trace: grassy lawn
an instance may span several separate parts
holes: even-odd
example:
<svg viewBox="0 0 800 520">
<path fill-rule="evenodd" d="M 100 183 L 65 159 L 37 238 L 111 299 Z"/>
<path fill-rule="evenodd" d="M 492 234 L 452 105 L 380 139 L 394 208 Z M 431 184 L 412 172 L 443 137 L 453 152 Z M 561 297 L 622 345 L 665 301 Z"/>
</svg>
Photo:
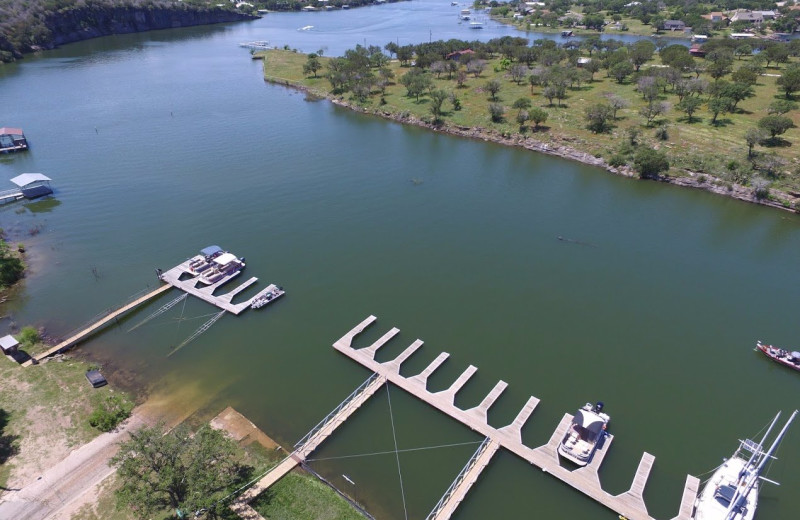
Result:
<svg viewBox="0 0 800 520">
<path fill-rule="evenodd" d="M 264 517 L 270 520 L 364 520 L 363 516 L 354 509 L 330 488 L 312 476 L 305 473 L 295 471 L 286 476 L 252 502 L 251 506 Z"/>
<path fill-rule="evenodd" d="M 507 136 L 530 137 L 548 143 L 563 144 L 608 160 L 629 137 L 629 128 L 640 131 L 639 144 L 661 149 L 667 153 L 672 166 L 670 174 L 674 176 L 686 175 L 686 170 L 708 174 L 725 179 L 728 171 L 746 165 L 748 160 L 744 134 L 766 115 L 768 104 L 784 97 L 777 89 L 775 76 L 761 76 L 755 88 L 755 96 L 740 102 L 736 113 L 720 114 L 716 125 L 710 125 L 712 115 L 705 104 L 693 117 L 690 125 L 684 113 L 677 110 L 678 97 L 668 91 L 660 99 L 671 104 L 673 108 L 654 122 L 667 127 L 668 139 L 662 140 L 655 138 L 655 126 L 647 126 L 638 111 L 646 104 L 635 89 L 636 85 L 630 78 L 621 84 L 606 76 L 605 70 L 596 73 L 593 81 L 569 89 L 561 107 L 556 100 L 552 106 L 542 95 L 542 86 L 531 87 L 526 78 L 520 85 L 511 80 L 507 70 L 499 69 L 499 58 L 488 62 L 486 69 L 477 79 L 470 74 L 461 88 L 444 73 L 437 79 L 434 75 L 435 88 L 455 94 L 463 107 L 456 112 L 449 101 L 444 102 L 443 124 L 490 130 Z M 419 100 L 406 96 L 406 89 L 397 80 L 410 69 L 392 60 L 390 67 L 396 76 L 394 82 L 387 87 L 382 105 L 380 94 L 374 93 L 365 103 L 357 103 L 348 92 L 340 98 L 374 112 L 410 115 L 429 122 L 433 120 L 428 95 L 420 96 Z M 266 80 L 301 85 L 319 95 L 331 95 L 329 82 L 322 78 L 326 69 L 318 72 L 319 78 L 305 77 L 302 71 L 305 55 L 289 51 L 276 51 L 265 52 L 264 70 Z M 797 151 L 799 130 L 795 128 L 784 134 L 781 145 L 768 148 L 757 146 L 756 152 L 774 154 L 786 161 L 782 174 L 772 179 L 774 188 L 787 191 L 800 191 L 800 165 Z M 605 101 L 605 95 L 613 93 L 624 98 L 629 106 L 620 110 L 610 132 L 595 134 L 586 129 L 585 110 L 587 106 Z M 544 108 L 549 116 L 543 131 L 533 132 L 529 125 L 521 130 L 515 119 L 517 112 L 511 105 L 519 98 L 528 98 L 534 107 Z M 501 82 L 501 88 L 496 101 L 506 107 L 503 122 L 492 122 L 488 110 L 490 97 L 484 86 L 493 78 Z M 800 113 L 793 111 L 788 114 L 796 125 L 800 125 Z M 781 69 L 774 66 L 767 69 L 767 74 L 780 74 Z M 642 68 L 660 65 L 657 57 Z M 748 61 L 736 59 L 734 69 Z"/>
<path fill-rule="evenodd" d="M 6 487 L 7 482 L 13 482 L 15 486 L 24 484 L 50 465 L 60 460 L 72 450 L 97 436 L 100 432 L 89 425 L 88 418 L 95 406 L 111 395 L 126 395 L 107 386 L 95 390 L 87 381 L 84 373 L 90 368 L 88 364 L 66 356 L 54 359 L 40 365 L 23 368 L 4 356 L 0 356 L 0 409 L 4 413 L 0 423 L 5 455 L 0 454 L 0 486 Z"/>
</svg>

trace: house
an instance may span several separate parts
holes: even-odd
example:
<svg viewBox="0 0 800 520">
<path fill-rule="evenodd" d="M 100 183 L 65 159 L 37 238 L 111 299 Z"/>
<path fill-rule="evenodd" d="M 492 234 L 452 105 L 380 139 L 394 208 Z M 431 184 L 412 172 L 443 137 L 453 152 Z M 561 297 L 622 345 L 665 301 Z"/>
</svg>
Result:
<svg viewBox="0 0 800 520">
<path fill-rule="evenodd" d="M 764 19 L 760 12 L 745 10 L 737 10 L 734 15 L 730 17 L 731 22 L 739 22 L 739 21 L 758 25 L 762 23 Z"/>
<path fill-rule="evenodd" d="M 18 351 L 19 342 L 11 335 L 7 335 L 0 338 L 0 349 L 4 354 L 9 355 L 15 355 Z"/>
<path fill-rule="evenodd" d="M 445 57 L 446 60 L 460 61 L 463 56 L 473 55 L 474 51 L 470 49 L 463 50 L 457 51 L 447 54 Z"/>
<path fill-rule="evenodd" d="M 754 14 L 760 14 L 763 20 L 773 20 L 778 17 L 778 13 L 776 11 L 772 10 L 765 10 L 767 11 L 761 10 L 763 11 L 753 11 Z"/>
<path fill-rule="evenodd" d="M 689 54 L 695 57 L 704 57 L 707 53 L 701 48 L 699 44 L 693 44 L 689 50 Z"/>
<path fill-rule="evenodd" d="M 580 57 L 577 59 L 576 66 L 580 68 L 582 68 L 583 67 L 592 61 L 592 58 L 588 57 Z"/>
<path fill-rule="evenodd" d="M 686 26 L 684 22 L 679 20 L 664 20 L 662 27 L 664 30 L 677 31 L 681 31 L 685 30 Z"/>
<path fill-rule="evenodd" d="M 718 23 L 723 22 L 726 18 L 723 12 L 712 12 L 708 14 L 701 15 L 701 17 L 710 21 L 713 23 Z"/>
</svg>

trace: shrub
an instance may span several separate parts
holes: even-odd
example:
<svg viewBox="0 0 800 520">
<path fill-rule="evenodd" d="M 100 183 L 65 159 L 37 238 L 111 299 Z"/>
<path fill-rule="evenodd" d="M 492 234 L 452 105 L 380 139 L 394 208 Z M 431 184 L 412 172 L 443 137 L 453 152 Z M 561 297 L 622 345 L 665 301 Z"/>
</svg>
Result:
<svg viewBox="0 0 800 520">
<path fill-rule="evenodd" d="M 768 181 L 762 177 L 753 177 L 752 183 L 755 199 L 761 200 L 769 196 L 769 181 Z"/>
<path fill-rule="evenodd" d="M 619 167 L 623 166 L 627 164 L 627 158 L 624 154 L 618 153 L 614 153 L 616 154 L 612 155 L 608 162 L 610 166 L 615 167 Z"/>
<path fill-rule="evenodd" d="M 668 140 L 669 138 L 668 130 L 666 126 L 659 126 L 655 131 L 654 136 L 658 139 L 664 141 Z"/>
<path fill-rule="evenodd" d="M 101 431 L 106 432 L 113 430 L 117 425 L 129 417 L 133 406 L 131 402 L 119 395 L 109 395 L 97 405 L 89 417 L 89 424 Z"/>
<path fill-rule="evenodd" d="M 634 158 L 634 167 L 642 179 L 658 177 L 659 174 L 669 169 L 669 163 L 665 154 L 656 150 L 648 148 L 640 148 L 637 152 Z"/>
<path fill-rule="evenodd" d="M 30 348 L 34 345 L 40 341 L 40 337 L 39 333 L 37 329 L 31 326 L 27 326 L 22 328 L 17 338 L 21 345 L 26 348 Z"/>
</svg>

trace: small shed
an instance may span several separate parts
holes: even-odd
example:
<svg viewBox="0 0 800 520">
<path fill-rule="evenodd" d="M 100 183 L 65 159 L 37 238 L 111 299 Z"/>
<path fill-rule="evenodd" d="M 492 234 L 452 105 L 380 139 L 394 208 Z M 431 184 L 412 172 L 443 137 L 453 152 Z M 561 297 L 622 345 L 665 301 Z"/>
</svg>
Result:
<svg viewBox="0 0 800 520">
<path fill-rule="evenodd" d="M 11 355 L 16 354 L 18 351 L 19 342 L 11 335 L 7 335 L 0 338 L 0 348 L 4 354 Z"/>
<path fill-rule="evenodd" d="M 101 387 L 107 384 L 107 381 L 103 375 L 97 370 L 91 370 L 87 371 L 85 375 L 90 384 L 95 388 Z"/>
<path fill-rule="evenodd" d="M 24 150 L 28 148 L 27 140 L 21 128 L 0 127 L 0 152 L 9 152 L 13 151 Z"/>
<path fill-rule="evenodd" d="M 706 54 L 705 50 L 702 49 L 699 44 L 693 44 L 689 50 L 689 54 L 695 57 L 704 57 Z"/>
<path fill-rule="evenodd" d="M 667 20 L 663 22 L 663 29 L 666 30 L 675 31 L 679 30 L 681 31 L 685 30 L 686 26 L 684 22 L 680 20 Z"/>
<path fill-rule="evenodd" d="M 40 173 L 24 173 L 11 179 L 11 182 L 19 186 L 23 196 L 29 199 L 31 199 L 50 194 L 53 192 L 50 183 L 52 179 Z"/>
</svg>

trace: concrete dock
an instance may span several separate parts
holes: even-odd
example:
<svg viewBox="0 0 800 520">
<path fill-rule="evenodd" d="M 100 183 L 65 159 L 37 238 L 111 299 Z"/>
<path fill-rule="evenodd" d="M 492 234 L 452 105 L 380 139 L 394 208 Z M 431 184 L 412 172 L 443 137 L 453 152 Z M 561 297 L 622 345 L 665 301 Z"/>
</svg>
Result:
<svg viewBox="0 0 800 520">
<path fill-rule="evenodd" d="M 644 453 L 633 479 L 630 489 L 618 495 L 611 495 L 602 489 L 598 472 L 614 437 L 608 436 L 587 466 L 573 470 L 561 466 L 556 449 L 567 430 L 572 419 L 571 415 L 565 414 L 548 443 L 536 448 L 531 448 L 522 443 L 521 430 L 540 400 L 532 396 L 512 423 L 499 429 L 487 424 L 487 411 L 507 386 L 501 380 L 479 405 L 469 410 L 463 410 L 455 406 L 455 396 L 478 369 L 471 365 L 448 389 L 438 392 L 430 392 L 427 388 L 427 380 L 449 355 L 443 352 L 420 374 L 410 377 L 400 375 L 400 367 L 403 361 L 421 347 L 422 342 L 417 340 L 395 359 L 382 363 L 375 360 L 376 352 L 400 331 L 394 327 L 370 346 L 360 349 L 352 348 L 352 340 L 376 320 L 375 316 L 370 316 L 333 344 L 334 348 L 395 385 L 486 437 L 492 446 L 502 447 L 508 450 L 629 520 L 653 520 L 648 513 L 643 497 L 644 490 L 655 459 L 651 454 Z M 699 479 L 687 476 L 680 507 L 673 520 L 690 520 L 692 505 L 698 493 Z M 463 493 L 453 499 L 457 506 L 473 482 L 465 485 Z M 484 465 L 477 464 L 469 479 L 476 479 Z"/>
</svg>

